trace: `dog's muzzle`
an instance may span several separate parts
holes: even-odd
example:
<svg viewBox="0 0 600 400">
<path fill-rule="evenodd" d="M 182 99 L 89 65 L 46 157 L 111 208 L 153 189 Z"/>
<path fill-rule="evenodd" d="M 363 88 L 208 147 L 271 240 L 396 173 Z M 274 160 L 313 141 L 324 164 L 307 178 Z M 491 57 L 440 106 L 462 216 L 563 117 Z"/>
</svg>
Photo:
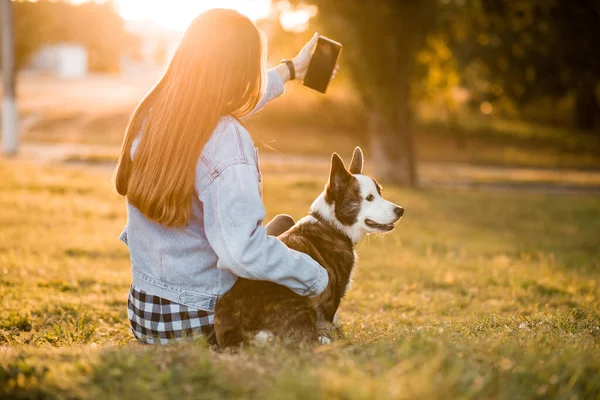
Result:
<svg viewBox="0 0 600 400">
<path fill-rule="evenodd" d="M 393 223 L 385 224 L 380 224 L 370 219 L 365 219 L 365 223 L 368 227 L 382 231 L 390 231 L 394 229 L 394 225 Z"/>
</svg>

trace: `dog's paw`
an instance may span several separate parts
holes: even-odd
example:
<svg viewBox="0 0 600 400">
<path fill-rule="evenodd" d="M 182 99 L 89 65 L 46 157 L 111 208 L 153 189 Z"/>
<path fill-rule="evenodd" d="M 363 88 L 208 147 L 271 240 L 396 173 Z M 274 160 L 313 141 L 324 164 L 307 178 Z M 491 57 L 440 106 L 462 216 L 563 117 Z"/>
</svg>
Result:
<svg viewBox="0 0 600 400">
<path fill-rule="evenodd" d="M 271 332 L 263 330 L 257 333 L 254 338 L 254 344 L 257 345 L 262 346 L 260 345 L 265 345 L 273 340 L 274 336 Z"/>
<path fill-rule="evenodd" d="M 327 345 L 331 344 L 331 339 L 325 336 L 319 336 L 318 338 L 319 344 L 323 345 Z"/>
</svg>

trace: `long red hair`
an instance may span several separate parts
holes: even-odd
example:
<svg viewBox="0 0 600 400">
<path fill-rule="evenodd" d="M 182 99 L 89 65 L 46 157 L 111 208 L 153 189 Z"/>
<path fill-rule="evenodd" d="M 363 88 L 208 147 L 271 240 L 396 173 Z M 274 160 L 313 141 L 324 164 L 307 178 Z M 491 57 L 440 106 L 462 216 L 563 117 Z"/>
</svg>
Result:
<svg viewBox="0 0 600 400">
<path fill-rule="evenodd" d="M 258 103 L 262 89 L 264 61 L 262 40 L 259 31 L 249 18 L 233 10 L 213 9 L 200 14 L 188 28 L 163 77 L 138 105 L 129 122 L 115 174 L 116 190 L 149 219 L 168 226 L 178 227 L 187 225 L 190 217 L 195 177 L 195 166 L 204 146 L 222 116 L 229 115 L 240 117 L 249 113 Z M 131 147 L 134 139 L 141 134 L 141 141 L 135 153 L 135 160 L 131 159 Z"/>
</svg>

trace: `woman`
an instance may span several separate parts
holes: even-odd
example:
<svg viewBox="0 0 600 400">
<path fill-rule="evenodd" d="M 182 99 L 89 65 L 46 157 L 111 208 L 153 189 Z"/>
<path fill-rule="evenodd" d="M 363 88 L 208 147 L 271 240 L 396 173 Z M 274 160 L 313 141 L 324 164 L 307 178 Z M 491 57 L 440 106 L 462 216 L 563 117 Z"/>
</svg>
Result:
<svg viewBox="0 0 600 400">
<path fill-rule="evenodd" d="M 213 312 L 217 299 L 232 287 L 238 277 L 276 282 L 301 295 L 316 296 L 324 290 L 328 282 L 327 272 L 308 255 L 289 249 L 275 237 L 294 224 L 289 216 L 279 216 L 266 227 L 261 226 L 266 213 L 261 198 L 261 179 L 257 151 L 249 134 L 240 122 L 283 93 L 285 83 L 293 75 L 303 79 L 310 60 L 310 51 L 317 39 L 317 35 L 303 48 L 295 59 L 265 72 L 266 53 L 260 33 L 250 20 L 236 11 L 217 9 L 202 13 L 188 28 L 164 76 L 137 107 L 128 126 L 116 172 L 117 192 L 127 198 L 128 220 L 120 239 L 127 244 L 130 252 L 133 278 L 128 301 L 129 317 L 134 335 L 142 343 L 167 343 L 174 340 L 204 336 L 213 341 Z"/>
</svg>

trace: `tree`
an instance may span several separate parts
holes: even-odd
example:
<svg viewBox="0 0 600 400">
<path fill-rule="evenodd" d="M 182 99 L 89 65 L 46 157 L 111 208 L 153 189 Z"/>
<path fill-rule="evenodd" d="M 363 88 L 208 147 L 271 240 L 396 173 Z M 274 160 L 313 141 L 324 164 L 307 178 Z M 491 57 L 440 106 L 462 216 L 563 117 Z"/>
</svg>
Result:
<svg viewBox="0 0 600 400">
<path fill-rule="evenodd" d="M 438 7 L 435 0 L 338 0 L 312 0 L 319 8 L 317 23 L 322 26 L 321 32 L 344 44 L 342 56 L 343 68 L 349 71 L 356 90 L 369 116 L 369 132 L 371 140 L 371 157 L 375 162 L 376 174 L 380 179 L 395 183 L 417 185 L 416 157 L 413 130 L 413 112 L 411 84 L 417 71 L 415 58 L 418 51 L 424 47 L 427 36 L 433 28 Z"/>
<path fill-rule="evenodd" d="M 534 0 L 471 0 L 460 12 L 460 18 L 455 18 L 451 29 L 454 34 L 453 50 L 463 69 L 475 63 L 480 65 L 480 72 L 486 83 L 472 89 L 492 102 L 502 96 L 508 96 L 518 104 L 526 104 L 543 96 L 559 99 L 569 93 L 574 93 L 573 119 L 575 127 L 586 130 L 594 129 L 600 122 L 598 115 L 600 110 L 596 92 L 600 77 L 600 53 L 597 49 L 600 32 L 600 0 L 563 1 L 559 0 L 538 1 Z"/>
</svg>

